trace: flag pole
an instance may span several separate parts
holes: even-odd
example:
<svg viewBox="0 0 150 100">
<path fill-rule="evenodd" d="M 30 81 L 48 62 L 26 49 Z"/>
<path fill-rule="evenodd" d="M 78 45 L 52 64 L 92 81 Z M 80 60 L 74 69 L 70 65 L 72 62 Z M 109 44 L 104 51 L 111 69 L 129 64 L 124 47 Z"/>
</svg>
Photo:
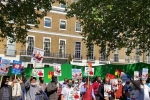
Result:
<svg viewBox="0 0 150 100">
<path fill-rule="evenodd" d="M 0 82 L 0 88 L 1 88 L 3 77 L 2 75 Z"/>
</svg>

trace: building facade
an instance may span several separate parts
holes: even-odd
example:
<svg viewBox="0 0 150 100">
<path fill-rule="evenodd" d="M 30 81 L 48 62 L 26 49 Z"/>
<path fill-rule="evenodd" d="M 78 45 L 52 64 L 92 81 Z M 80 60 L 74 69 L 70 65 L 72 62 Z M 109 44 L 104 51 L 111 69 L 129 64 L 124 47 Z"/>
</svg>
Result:
<svg viewBox="0 0 150 100">
<path fill-rule="evenodd" d="M 44 55 L 43 63 L 41 64 L 36 64 L 36 67 L 42 67 L 51 66 L 51 64 L 56 63 L 61 64 L 70 61 L 70 63 L 75 65 L 86 66 L 88 61 L 92 62 L 94 66 L 102 64 L 111 63 L 134 63 L 142 61 L 147 62 L 149 62 L 149 57 L 148 57 L 144 54 L 140 56 L 136 54 L 136 49 L 130 56 L 126 56 L 125 51 L 126 53 L 126 49 L 116 50 L 115 52 L 111 53 L 109 57 L 105 57 L 105 53 L 100 54 L 99 51 L 100 48 L 96 46 L 95 45 L 91 46 L 91 51 L 90 56 L 86 56 L 87 54 L 87 49 L 83 41 L 82 42 L 83 37 L 79 34 L 82 32 L 82 27 L 79 22 L 75 17 L 73 18 L 66 19 L 66 13 L 64 12 L 65 6 L 56 2 L 52 7 L 52 10 L 40 21 L 39 28 L 34 28 L 34 23 L 31 21 L 28 22 L 29 25 L 33 26 L 33 30 L 28 30 L 27 43 L 24 45 L 20 43 L 10 43 L 10 39 L 8 38 L 2 42 L 0 42 L 0 56 L 5 59 L 16 60 L 20 60 L 23 62 L 23 66 L 26 67 L 31 67 L 35 66 L 35 64 L 31 62 L 31 57 L 33 50 L 34 47 L 40 48 L 45 50 Z"/>
</svg>

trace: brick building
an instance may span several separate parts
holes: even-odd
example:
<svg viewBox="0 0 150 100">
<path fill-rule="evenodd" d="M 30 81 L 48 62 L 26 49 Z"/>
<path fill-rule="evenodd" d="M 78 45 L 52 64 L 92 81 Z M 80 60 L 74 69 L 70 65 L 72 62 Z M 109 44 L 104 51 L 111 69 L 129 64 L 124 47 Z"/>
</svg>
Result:
<svg viewBox="0 0 150 100">
<path fill-rule="evenodd" d="M 84 66 L 88 63 L 86 62 L 89 61 L 93 62 L 93 65 L 98 65 L 106 63 L 133 63 L 143 61 L 149 61 L 148 58 L 150 58 L 145 56 L 140 56 L 135 53 L 136 51 L 132 53 L 130 57 L 126 56 L 125 53 L 126 49 L 117 50 L 113 53 L 111 53 L 107 60 L 103 54 L 99 54 L 99 47 L 95 46 L 96 45 L 91 46 L 91 52 L 90 56 L 87 57 L 87 50 L 85 45 L 82 39 L 83 37 L 78 33 L 82 32 L 82 28 L 80 24 L 76 18 L 74 17 L 75 18 L 66 19 L 66 14 L 64 11 L 65 5 L 57 3 L 54 3 L 52 9 L 43 19 L 42 18 L 40 23 L 39 28 L 34 28 L 31 30 L 29 30 L 27 38 L 27 44 L 23 45 L 19 43 L 11 43 L 9 42 L 9 38 L 0 43 L 0 56 L 4 58 L 5 59 L 16 60 L 20 60 L 23 62 L 23 66 L 27 67 L 28 66 L 34 66 L 34 64 L 30 62 L 31 60 L 31 56 L 34 47 L 37 47 L 45 50 L 43 62 L 42 64 L 37 64 L 37 67 L 46 66 L 50 65 L 54 63 L 58 63 L 60 64 L 64 63 L 68 61 L 68 59 L 72 58 L 71 64 L 80 65 Z M 32 26 L 34 26 L 34 23 L 33 24 L 31 20 L 27 23 Z"/>
</svg>

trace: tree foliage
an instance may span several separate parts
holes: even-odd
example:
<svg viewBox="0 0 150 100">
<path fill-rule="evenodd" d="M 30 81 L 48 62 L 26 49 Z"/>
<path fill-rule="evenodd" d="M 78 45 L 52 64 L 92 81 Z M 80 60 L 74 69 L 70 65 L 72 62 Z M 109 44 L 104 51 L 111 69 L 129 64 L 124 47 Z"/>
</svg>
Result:
<svg viewBox="0 0 150 100">
<path fill-rule="evenodd" d="M 12 42 L 16 41 L 19 42 L 24 43 L 26 42 L 26 38 L 28 30 L 32 28 L 30 27 L 32 26 L 28 25 L 29 20 L 30 21 L 32 21 L 34 23 L 35 27 L 38 27 L 39 22 L 40 24 L 40 19 L 41 19 L 50 11 L 52 7 L 52 3 L 59 1 L 59 2 L 63 2 L 63 0 L 1 0 L 0 5 L 0 37 L 3 39 L 7 37 L 8 37 L 12 38 Z M 3 2 L 4 1 L 6 2 Z"/>
<path fill-rule="evenodd" d="M 127 48 L 127 50 L 126 54 L 129 55 L 132 51 L 133 49 L 138 48 L 138 54 L 140 54 L 144 52 L 150 51 L 150 0 L 77 0 L 79 1 L 75 2 L 68 6 L 67 15 L 68 18 L 76 16 L 77 19 L 81 22 L 83 29 L 82 33 L 80 34 L 83 36 L 87 46 L 89 48 L 91 43 L 93 43 L 97 45 L 102 48 L 101 53 L 105 46 L 107 47 L 107 55 L 108 53 L 109 55 L 110 51 L 114 51 L 117 47 L 119 49 L 123 48 Z"/>
</svg>

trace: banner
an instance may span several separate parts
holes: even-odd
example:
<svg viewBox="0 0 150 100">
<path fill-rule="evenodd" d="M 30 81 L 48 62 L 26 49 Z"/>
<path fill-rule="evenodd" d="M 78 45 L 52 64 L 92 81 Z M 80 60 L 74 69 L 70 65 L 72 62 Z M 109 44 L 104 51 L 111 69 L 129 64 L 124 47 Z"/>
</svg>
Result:
<svg viewBox="0 0 150 100">
<path fill-rule="evenodd" d="M 4 76 L 8 74 L 9 69 L 10 65 L 10 60 L 0 58 L 1 59 L 0 70 L 0 75 Z"/>
<path fill-rule="evenodd" d="M 20 61 L 13 60 L 12 70 L 12 74 L 21 74 L 22 64 L 22 62 Z"/>
<path fill-rule="evenodd" d="M 33 54 L 32 55 L 31 62 L 36 63 L 42 63 L 43 58 L 44 54 L 44 50 L 39 48 L 34 47 Z"/>
</svg>

